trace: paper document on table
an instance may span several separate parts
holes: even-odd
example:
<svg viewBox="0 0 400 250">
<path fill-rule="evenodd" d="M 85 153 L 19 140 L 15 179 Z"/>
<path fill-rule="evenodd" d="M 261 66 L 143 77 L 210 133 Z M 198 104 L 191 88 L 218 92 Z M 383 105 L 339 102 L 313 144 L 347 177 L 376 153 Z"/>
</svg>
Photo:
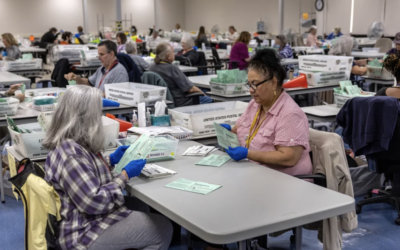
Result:
<svg viewBox="0 0 400 250">
<path fill-rule="evenodd" d="M 223 186 L 220 185 L 210 184 L 202 182 L 198 182 L 189 180 L 182 178 L 164 186 L 166 187 L 196 193 L 203 194 L 205 195 L 212 192 L 213 191 Z"/>
<path fill-rule="evenodd" d="M 231 159 L 228 155 L 217 155 L 213 154 L 204 158 L 200 161 L 194 164 L 196 165 L 211 166 L 216 167 L 220 167 Z"/>
<path fill-rule="evenodd" d="M 186 156 L 205 156 L 217 150 L 219 150 L 213 146 L 193 146 L 191 147 L 190 147 L 181 155 Z"/>
<path fill-rule="evenodd" d="M 119 174 L 125 166 L 130 162 L 134 160 L 145 159 L 146 159 L 147 156 L 155 146 L 155 142 L 151 139 L 150 140 L 149 136 L 144 134 L 139 137 L 125 152 L 122 158 L 118 164 L 115 168 L 115 169 Z"/>
<path fill-rule="evenodd" d="M 150 179 L 160 178 L 176 174 L 176 172 L 166 168 L 153 164 L 146 164 L 144 168 L 142 169 L 141 174 L 140 176 L 145 178 Z"/>
<path fill-rule="evenodd" d="M 231 132 L 225 128 L 218 124 L 214 122 L 214 125 L 217 137 L 218 143 L 220 146 L 226 149 L 227 149 L 230 147 L 234 148 L 240 146 L 239 142 L 238 141 L 237 135 Z"/>
</svg>

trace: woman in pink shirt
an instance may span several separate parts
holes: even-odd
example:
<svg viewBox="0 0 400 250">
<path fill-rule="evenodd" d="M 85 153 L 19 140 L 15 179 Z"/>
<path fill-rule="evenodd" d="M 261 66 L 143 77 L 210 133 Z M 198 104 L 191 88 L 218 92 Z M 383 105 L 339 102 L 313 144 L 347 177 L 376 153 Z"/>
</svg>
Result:
<svg viewBox="0 0 400 250">
<path fill-rule="evenodd" d="M 280 56 L 273 50 L 269 49 L 265 49 L 257 52 L 250 61 L 248 67 L 248 81 L 247 85 L 253 100 L 250 101 L 246 110 L 241 117 L 237 120 L 236 125 L 232 128 L 227 124 L 221 125 L 236 134 L 237 134 L 240 146 L 235 148 L 230 148 L 226 151 L 232 159 L 239 161 L 246 158 L 250 160 L 288 174 L 295 175 L 312 174 L 312 166 L 309 154 L 309 130 L 307 117 L 304 113 L 294 101 L 284 90 L 282 86 L 286 73 L 280 62 Z"/>
<path fill-rule="evenodd" d="M 239 37 L 234 44 L 231 50 L 230 55 L 230 61 L 233 61 L 238 62 L 238 67 L 241 71 L 247 68 L 248 61 L 250 60 L 248 49 L 248 45 L 251 39 L 251 36 L 249 32 L 245 31 L 242 31 Z M 232 69 L 232 63 L 229 64 L 229 69 Z"/>
<path fill-rule="evenodd" d="M 311 26 L 309 32 L 307 39 L 306 46 L 316 47 L 317 46 L 322 46 L 323 44 L 322 42 L 318 41 L 316 34 L 317 32 L 317 27 L 315 26 Z"/>
</svg>

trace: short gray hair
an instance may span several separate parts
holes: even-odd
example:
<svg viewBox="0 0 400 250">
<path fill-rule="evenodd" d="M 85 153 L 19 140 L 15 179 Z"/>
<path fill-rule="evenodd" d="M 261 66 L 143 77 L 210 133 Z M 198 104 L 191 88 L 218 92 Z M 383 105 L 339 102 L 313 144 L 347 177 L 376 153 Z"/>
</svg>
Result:
<svg viewBox="0 0 400 250">
<path fill-rule="evenodd" d="M 53 115 L 46 137 L 42 143 L 44 147 L 52 150 L 61 144 L 63 140 L 71 139 L 86 149 L 94 153 L 100 152 L 104 146 L 104 135 L 102 121 L 102 93 L 99 89 L 88 86 L 80 85 L 68 89 L 64 94 Z"/>
<path fill-rule="evenodd" d="M 163 42 L 158 44 L 155 51 L 156 55 L 156 56 L 153 63 L 158 64 L 162 61 L 165 61 L 168 54 L 171 52 L 173 53 L 172 48 L 171 50 L 171 46 L 169 43 Z"/>
<path fill-rule="evenodd" d="M 309 32 L 314 31 L 312 30 L 317 30 L 317 26 L 313 25 L 312 25 L 309 30 Z"/>
<path fill-rule="evenodd" d="M 128 55 L 129 54 L 136 54 L 137 50 L 137 46 L 136 42 L 132 41 L 133 40 L 128 40 L 125 45 L 125 49 Z"/>
<path fill-rule="evenodd" d="M 344 56 L 351 56 L 352 51 L 354 42 L 352 37 L 346 35 L 342 35 L 344 36 L 339 37 L 336 42 L 332 47 L 329 52 L 329 55 Z"/>
<path fill-rule="evenodd" d="M 186 35 L 182 37 L 181 42 L 184 42 L 188 45 L 187 46 L 191 48 L 194 47 L 194 42 L 192 38 L 193 37 L 188 36 L 190 35 Z"/>
</svg>

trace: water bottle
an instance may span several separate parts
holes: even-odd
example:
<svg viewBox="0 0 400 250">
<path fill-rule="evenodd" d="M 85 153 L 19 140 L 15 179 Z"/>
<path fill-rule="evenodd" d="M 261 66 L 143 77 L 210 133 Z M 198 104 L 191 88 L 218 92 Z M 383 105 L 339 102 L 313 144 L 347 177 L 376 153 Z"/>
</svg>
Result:
<svg viewBox="0 0 400 250">
<path fill-rule="evenodd" d="M 293 74 L 293 78 L 295 78 L 299 76 L 299 72 L 298 67 L 295 67 L 294 70 Z"/>
</svg>

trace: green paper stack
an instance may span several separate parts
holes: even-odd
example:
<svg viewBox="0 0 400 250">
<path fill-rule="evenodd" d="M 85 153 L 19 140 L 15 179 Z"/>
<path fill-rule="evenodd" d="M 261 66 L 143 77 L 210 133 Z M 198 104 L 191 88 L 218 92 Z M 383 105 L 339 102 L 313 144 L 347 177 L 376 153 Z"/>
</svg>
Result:
<svg viewBox="0 0 400 250">
<path fill-rule="evenodd" d="M 32 60 L 33 58 L 33 57 L 32 53 L 24 53 L 26 54 L 22 54 L 22 59 L 25 60 Z"/>
<path fill-rule="evenodd" d="M 375 59 L 369 62 L 368 63 L 369 66 L 374 67 L 378 67 L 382 68 L 383 64 L 377 59 L 375 57 Z"/>
<path fill-rule="evenodd" d="M 247 72 L 244 70 L 234 69 L 232 70 L 221 70 L 217 71 L 217 78 L 211 78 L 210 81 L 216 83 L 245 83 L 247 80 Z"/>
</svg>

